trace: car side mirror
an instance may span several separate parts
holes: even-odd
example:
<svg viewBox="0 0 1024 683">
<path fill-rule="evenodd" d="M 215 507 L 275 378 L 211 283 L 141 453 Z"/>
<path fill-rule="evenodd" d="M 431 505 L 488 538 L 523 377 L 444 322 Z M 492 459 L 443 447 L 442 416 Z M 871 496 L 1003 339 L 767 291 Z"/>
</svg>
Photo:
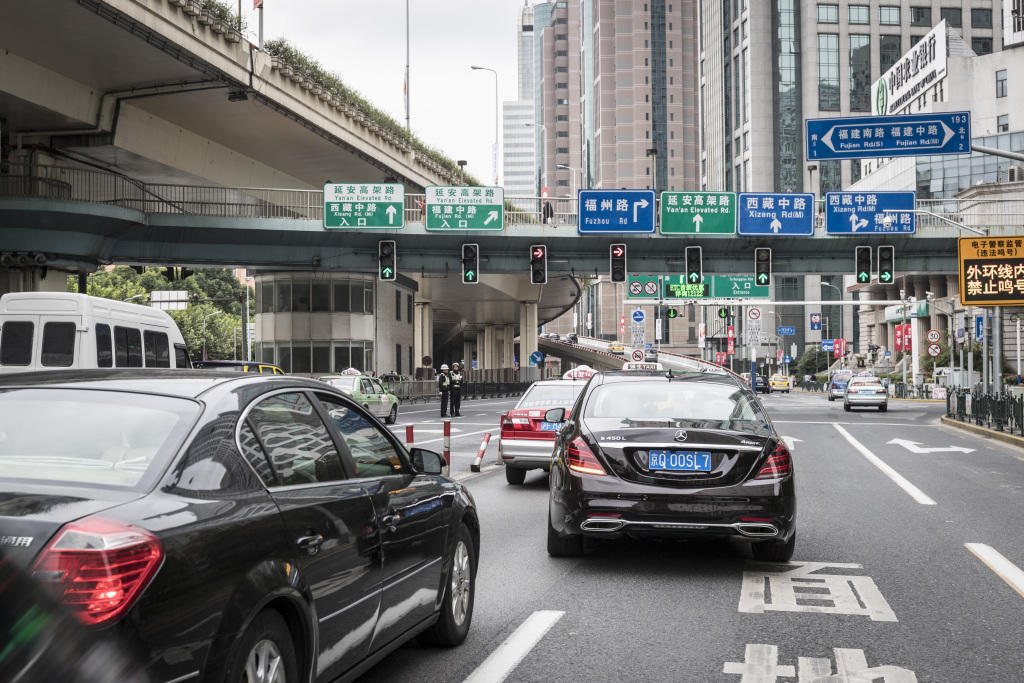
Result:
<svg viewBox="0 0 1024 683">
<path fill-rule="evenodd" d="M 413 468 L 417 473 L 426 474 L 431 474 L 444 476 L 448 476 L 448 467 L 442 455 L 436 452 L 420 448 L 413 448 L 410 452 L 411 461 Z"/>
<path fill-rule="evenodd" d="M 549 409 L 544 416 L 544 421 L 551 423 L 561 423 L 565 421 L 565 408 L 563 407 Z"/>
</svg>

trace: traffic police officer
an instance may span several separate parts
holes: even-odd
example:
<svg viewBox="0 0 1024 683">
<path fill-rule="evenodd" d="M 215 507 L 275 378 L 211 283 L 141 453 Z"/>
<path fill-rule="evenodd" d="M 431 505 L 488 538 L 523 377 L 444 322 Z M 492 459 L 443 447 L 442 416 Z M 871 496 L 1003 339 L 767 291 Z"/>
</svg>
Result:
<svg viewBox="0 0 1024 683">
<path fill-rule="evenodd" d="M 449 399 L 449 394 L 451 386 L 451 377 L 449 373 L 449 368 L 447 364 L 442 364 L 437 379 L 438 388 L 440 393 L 440 417 L 447 417 Z"/>
<path fill-rule="evenodd" d="M 461 400 L 461 393 L 463 378 L 460 367 L 459 362 L 453 362 L 452 371 L 450 376 L 451 382 L 450 394 L 451 412 L 453 416 L 461 416 L 460 410 Z"/>
</svg>

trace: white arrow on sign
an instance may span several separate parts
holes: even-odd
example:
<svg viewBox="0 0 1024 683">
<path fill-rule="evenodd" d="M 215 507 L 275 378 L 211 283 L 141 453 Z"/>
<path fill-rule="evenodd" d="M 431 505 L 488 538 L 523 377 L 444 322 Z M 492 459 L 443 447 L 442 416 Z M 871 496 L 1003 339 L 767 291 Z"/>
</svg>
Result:
<svg viewBox="0 0 1024 683">
<path fill-rule="evenodd" d="M 850 221 L 852 225 L 852 232 L 855 232 L 859 229 L 867 226 L 868 222 L 867 219 L 859 219 L 855 213 L 850 214 Z"/>
<path fill-rule="evenodd" d="M 634 215 L 634 222 L 638 222 L 638 208 L 645 208 L 649 206 L 648 202 L 645 198 L 641 198 L 640 200 L 633 203 Z"/>
<path fill-rule="evenodd" d="M 975 451 L 975 449 L 955 446 L 943 447 L 928 447 L 920 446 L 918 442 L 902 439 L 894 439 L 886 443 L 890 445 L 899 445 L 916 454 L 923 454 L 943 452 L 951 452 L 970 453 Z"/>
<path fill-rule="evenodd" d="M 498 210 L 493 210 L 488 213 L 488 215 L 483 224 L 486 225 L 498 218 Z"/>
<path fill-rule="evenodd" d="M 393 220 L 397 210 L 393 205 L 389 205 L 386 210 L 387 215 L 389 224 L 393 224 Z"/>
<path fill-rule="evenodd" d="M 695 230 L 698 234 L 700 231 L 701 224 L 704 219 L 701 214 L 696 214 L 691 218 L 695 226 Z"/>
<path fill-rule="evenodd" d="M 779 233 L 782 227 L 782 225 L 777 217 L 770 222 L 770 227 L 775 234 Z"/>
</svg>

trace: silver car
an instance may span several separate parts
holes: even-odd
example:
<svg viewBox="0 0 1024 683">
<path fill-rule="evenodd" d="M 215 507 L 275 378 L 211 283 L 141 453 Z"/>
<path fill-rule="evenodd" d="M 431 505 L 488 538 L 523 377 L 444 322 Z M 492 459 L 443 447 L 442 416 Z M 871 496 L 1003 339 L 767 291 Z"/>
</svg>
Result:
<svg viewBox="0 0 1024 683">
<path fill-rule="evenodd" d="M 855 376 L 850 379 L 847 385 L 844 398 L 844 410 L 849 411 L 854 407 L 866 406 L 877 407 L 880 412 L 886 411 L 888 395 L 886 388 L 878 377 L 870 376 Z"/>
</svg>

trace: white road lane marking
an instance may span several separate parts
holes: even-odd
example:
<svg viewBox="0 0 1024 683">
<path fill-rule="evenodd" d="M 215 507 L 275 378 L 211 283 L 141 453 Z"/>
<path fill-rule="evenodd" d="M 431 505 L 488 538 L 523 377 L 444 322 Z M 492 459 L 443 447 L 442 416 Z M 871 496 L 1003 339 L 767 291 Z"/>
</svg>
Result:
<svg viewBox="0 0 1024 683">
<path fill-rule="evenodd" d="M 789 451 L 793 452 L 795 448 L 795 444 L 804 440 L 794 437 L 784 435 L 780 437 L 784 442 L 786 446 Z"/>
<path fill-rule="evenodd" d="M 977 543 L 965 543 L 965 547 L 998 576 L 1024 597 L 1024 572 L 996 550 L 988 545 Z"/>
<path fill-rule="evenodd" d="M 923 454 L 949 452 L 972 453 L 975 449 L 958 446 L 938 447 L 931 447 L 921 446 L 919 442 L 898 438 L 887 441 L 887 445 L 899 445 L 911 452 L 917 454 Z"/>
<path fill-rule="evenodd" d="M 849 563 L 807 562 L 791 562 L 784 565 L 767 565 L 750 562 L 751 571 L 744 571 L 738 612 L 759 614 L 772 611 L 839 614 L 868 616 L 872 621 L 897 622 L 897 617 L 871 577 L 854 574 L 817 573 L 846 569 L 862 569 L 862 565 Z"/>
<path fill-rule="evenodd" d="M 518 402 L 520 397 L 512 397 L 505 399 L 499 399 L 477 403 L 474 401 L 470 409 L 477 409 L 483 406 L 497 405 Z M 404 410 L 400 410 L 400 415 L 405 415 L 427 413 L 438 414 L 438 406 L 432 407 L 434 408 L 414 411 Z"/>
<path fill-rule="evenodd" d="M 478 435 L 490 432 L 490 433 L 499 432 L 499 428 L 495 427 L 495 428 L 473 432 L 469 432 L 451 436 L 451 440 L 459 439 L 471 436 Z M 417 447 L 421 447 L 427 444 L 439 442 L 443 440 L 443 437 L 422 441 L 417 440 L 413 445 Z"/>
<path fill-rule="evenodd" d="M 834 425 L 867 426 L 881 426 L 934 428 L 943 426 L 940 424 L 895 423 L 870 421 L 854 422 L 818 421 L 796 420 L 784 420 L 772 419 L 773 424 L 795 424 Z"/>
<path fill-rule="evenodd" d="M 927 505 L 936 505 L 935 501 L 864 446 L 839 424 L 834 422 L 835 429 L 859 452 L 916 501 L 920 504 Z"/>
<path fill-rule="evenodd" d="M 548 631 L 564 616 L 565 612 L 546 610 L 534 612 L 490 655 L 465 679 L 463 683 L 499 683 L 505 680 Z"/>
<path fill-rule="evenodd" d="M 846 648 L 833 648 L 836 664 L 834 675 L 832 661 L 826 657 L 797 657 L 798 667 L 779 663 L 779 647 L 767 644 L 746 644 L 744 662 L 725 662 L 722 673 L 741 676 L 740 683 L 776 683 L 780 677 L 788 678 L 796 676 L 799 682 L 850 681 L 874 681 L 883 680 L 887 683 L 917 683 L 914 671 L 894 665 L 868 666 L 865 650 Z"/>
</svg>

